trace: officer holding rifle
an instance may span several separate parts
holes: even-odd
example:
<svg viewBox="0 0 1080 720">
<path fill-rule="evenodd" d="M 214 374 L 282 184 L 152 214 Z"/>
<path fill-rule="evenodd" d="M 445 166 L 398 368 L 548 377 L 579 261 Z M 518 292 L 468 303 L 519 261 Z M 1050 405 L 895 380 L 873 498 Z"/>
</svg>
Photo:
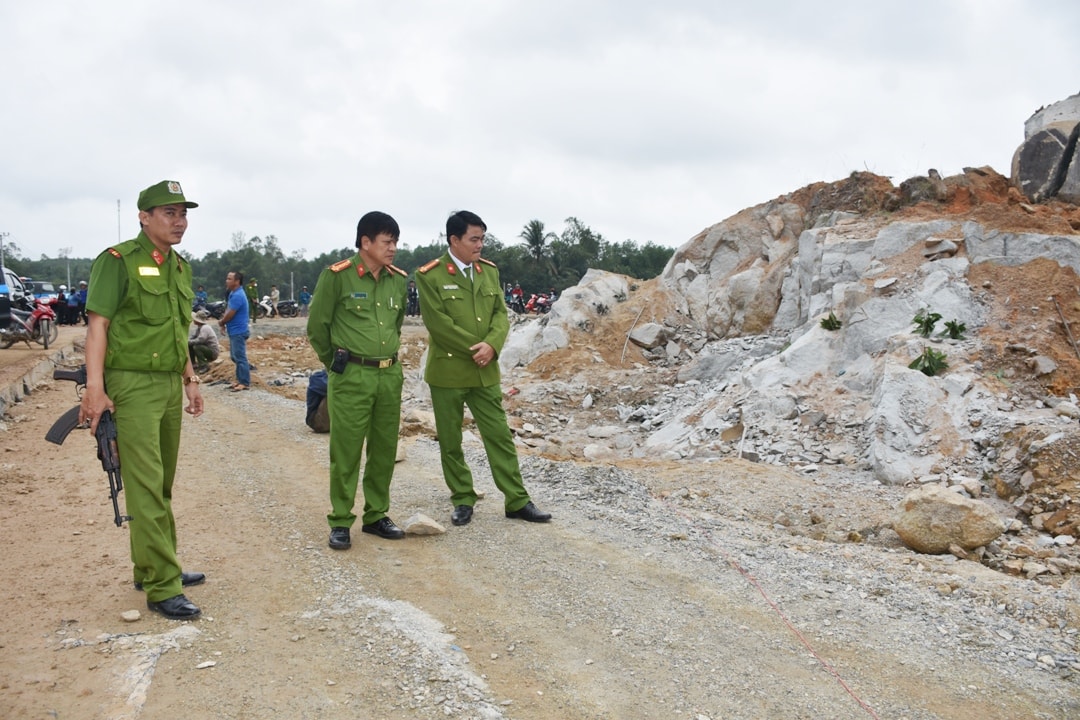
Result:
<svg viewBox="0 0 1080 720">
<path fill-rule="evenodd" d="M 203 398 L 186 349 L 193 296 L 191 266 L 174 248 L 187 230 L 187 210 L 198 205 L 186 199 L 178 181 L 162 181 L 142 191 L 138 197 L 139 236 L 109 248 L 93 261 L 87 301 L 86 390 L 82 397 L 79 420 L 88 421 L 94 433 L 103 411 L 111 411 L 116 422 L 118 451 L 124 468 L 131 555 L 136 589 L 145 590 L 148 608 L 174 620 L 195 620 L 202 612 L 183 594 L 183 587 L 200 584 L 206 579 L 202 573 L 183 573 L 177 558 L 175 523 L 171 507 L 183 411 L 197 417 L 203 413 Z"/>
</svg>

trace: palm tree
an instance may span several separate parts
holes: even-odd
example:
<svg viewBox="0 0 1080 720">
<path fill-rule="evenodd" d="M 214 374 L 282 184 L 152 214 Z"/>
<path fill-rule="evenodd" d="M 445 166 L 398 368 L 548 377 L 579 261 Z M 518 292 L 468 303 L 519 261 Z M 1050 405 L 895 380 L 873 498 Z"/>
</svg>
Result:
<svg viewBox="0 0 1080 720">
<path fill-rule="evenodd" d="M 544 223 L 536 218 L 526 223 L 519 237 L 524 240 L 530 255 L 537 264 L 542 261 L 546 253 L 546 243 L 550 240 L 558 238 L 556 234 L 549 232 L 545 233 L 544 228 Z"/>
</svg>

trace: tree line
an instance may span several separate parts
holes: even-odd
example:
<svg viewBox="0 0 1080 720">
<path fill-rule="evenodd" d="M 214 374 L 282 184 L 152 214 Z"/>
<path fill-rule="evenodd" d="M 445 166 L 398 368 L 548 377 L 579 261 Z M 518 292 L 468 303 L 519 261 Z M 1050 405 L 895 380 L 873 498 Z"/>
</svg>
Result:
<svg viewBox="0 0 1080 720">
<path fill-rule="evenodd" d="M 590 267 L 646 280 L 655 277 L 662 271 L 675 250 L 649 242 L 639 246 L 632 241 L 610 242 L 575 217 L 569 217 L 561 234 L 547 231 L 542 221 L 534 219 L 526 223 L 514 242 L 506 243 L 490 233 L 486 235 L 483 256 L 496 264 L 503 282 L 520 283 L 526 294 L 554 289 L 559 293 L 577 283 Z M 233 234 L 228 250 L 213 251 L 198 259 L 179 249 L 192 266 L 194 287 L 203 286 L 212 300 L 224 298 L 224 279 L 228 271 L 239 270 L 247 279 L 256 278 L 260 294 L 269 294 L 271 284 L 278 285 L 282 299 L 294 299 L 305 285 L 312 291 L 322 269 L 356 253 L 355 247 L 349 246 L 308 259 L 302 249 L 286 255 L 274 235 L 248 237 L 239 232 Z M 5 246 L 5 264 L 19 275 L 57 284 L 70 284 L 89 279 L 92 258 L 49 257 L 43 254 L 37 261 L 23 257 L 16 245 Z M 418 247 L 399 246 L 394 263 L 411 275 L 423 264 L 442 255 L 448 249 L 443 235 L 438 240 Z"/>
</svg>

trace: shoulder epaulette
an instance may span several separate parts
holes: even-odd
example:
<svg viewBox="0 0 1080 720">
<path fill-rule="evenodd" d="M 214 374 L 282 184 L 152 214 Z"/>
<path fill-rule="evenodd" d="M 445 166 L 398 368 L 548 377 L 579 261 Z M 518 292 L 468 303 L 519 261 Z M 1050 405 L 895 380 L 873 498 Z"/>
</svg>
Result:
<svg viewBox="0 0 1080 720">
<path fill-rule="evenodd" d="M 426 273 L 439 264 L 439 260 L 435 259 L 427 263 L 419 268 L 418 272 L 422 273 Z"/>
<path fill-rule="evenodd" d="M 403 276 L 407 277 L 408 273 L 402 269 L 391 264 L 388 265 L 389 269 Z"/>
<path fill-rule="evenodd" d="M 119 258 L 143 249 L 137 240 L 128 240 L 108 248 L 104 251 L 114 257 Z"/>
<path fill-rule="evenodd" d="M 329 266 L 329 268 L 331 271 L 336 273 L 341 271 L 350 267 L 352 263 L 352 259 L 345 259 L 340 261 Z"/>
<path fill-rule="evenodd" d="M 497 267 L 497 265 L 493 262 L 485 258 L 480 257 L 482 258 L 479 258 L 479 262 L 486 264 L 492 267 Z"/>
</svg>

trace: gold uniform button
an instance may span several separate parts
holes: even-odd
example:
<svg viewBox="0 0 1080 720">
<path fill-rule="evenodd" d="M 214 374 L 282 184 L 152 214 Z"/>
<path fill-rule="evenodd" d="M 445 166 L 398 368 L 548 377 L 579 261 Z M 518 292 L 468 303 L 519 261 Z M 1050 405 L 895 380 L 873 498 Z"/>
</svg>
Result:
<svg viewBox="0 0 1080 720">
<path fill-rule="evenodd" d="M 479 317 L 477 317 L 476 320 L 477 322 L 481 322 L 481 318 Z"/>
</svg>

